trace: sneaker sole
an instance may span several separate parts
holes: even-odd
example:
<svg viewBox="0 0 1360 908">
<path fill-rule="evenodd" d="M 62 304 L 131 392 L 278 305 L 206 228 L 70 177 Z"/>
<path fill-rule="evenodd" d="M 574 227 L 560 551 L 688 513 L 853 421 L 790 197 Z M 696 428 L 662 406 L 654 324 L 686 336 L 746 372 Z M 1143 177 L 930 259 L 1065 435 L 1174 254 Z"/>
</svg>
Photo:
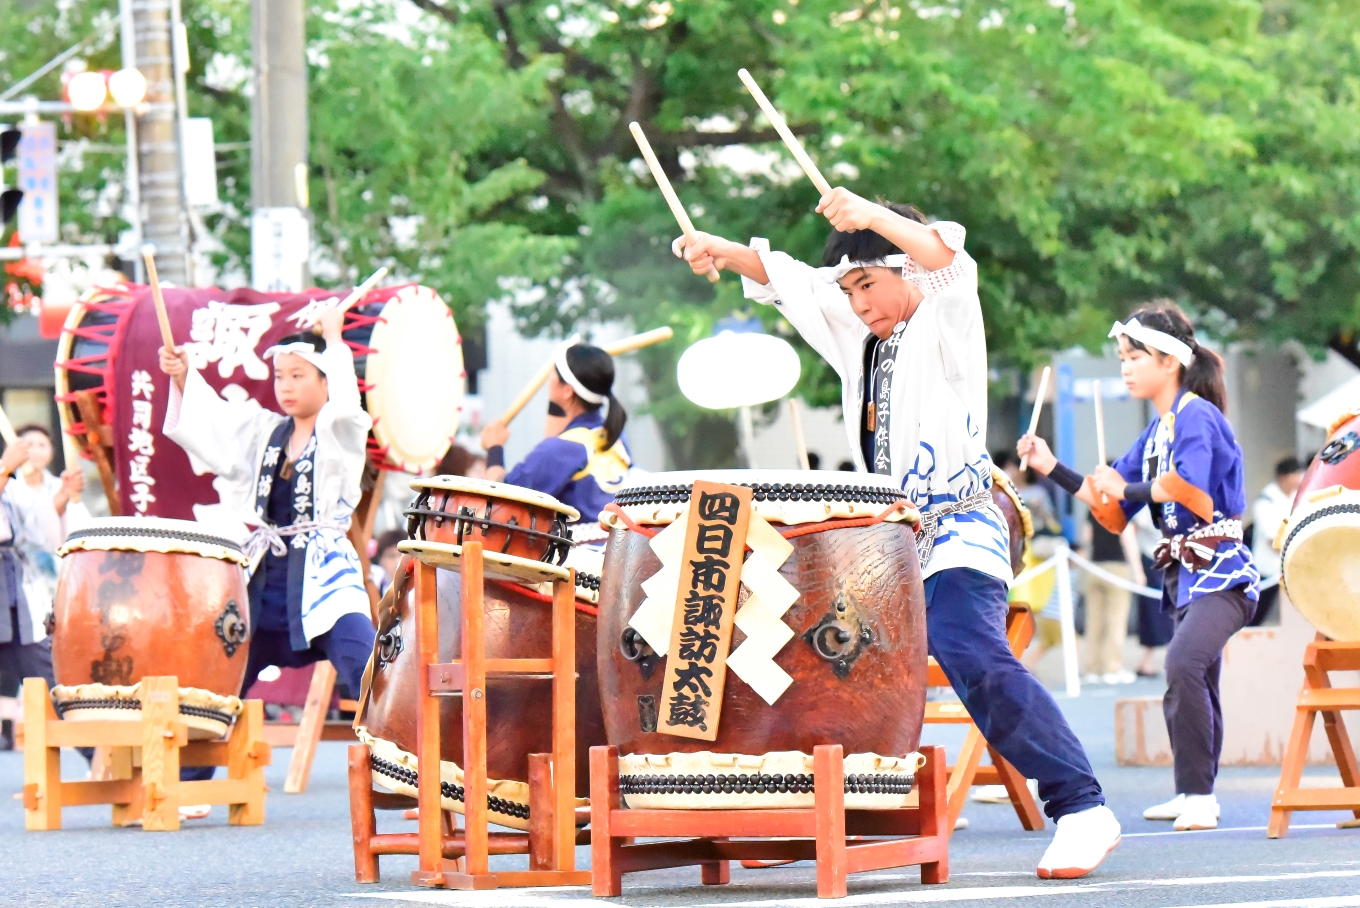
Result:
<svg viewBox="0 0 1360 908">
<path fill-rule="evenodd" d="M 1073 879 L 1082 877 L 1092 872 L 1100 866 L 1108 855 L 1114 851 L 1122 841 L 1122 834 L 1110 847 L 1093 866 L 1086 868 L 1056 868 L 1052 869 L 1038 868 L 1036 872 L 1040 879 Z"/>
<path fill-rule="evenodd" d="M 1176 831 L 1204 831 L 1216 829 L 1218 824 L 1216 823 L 1210 825 L 1201 825 L 1177 826 L 1175 827 Z"/>
</svg>

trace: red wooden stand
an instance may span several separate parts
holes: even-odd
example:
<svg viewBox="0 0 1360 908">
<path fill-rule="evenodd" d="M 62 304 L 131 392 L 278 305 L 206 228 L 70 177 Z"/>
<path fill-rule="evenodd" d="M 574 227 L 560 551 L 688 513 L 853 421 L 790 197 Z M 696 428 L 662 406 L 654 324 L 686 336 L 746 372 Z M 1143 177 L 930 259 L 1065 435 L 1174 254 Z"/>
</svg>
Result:
<svg viewBox="0 0 1360 908">
<path fill-rule="evenodd" d="M 385 854 L 418 854 L 420 861 L 411 878 L 416 885 L 478 890 L 502 887 L 586 885 L 591 872 L 575 869 L 575 845 L 585 840 L 575 827 L 575 572 L 554 581 L 552 657 L 533 659 L 487 659 L 485 655 L 482 543 L 465 542 L 457 569 L 462 573 L 462 660 L 439 663 L 436 566 L 419 560 L 415 565 L 416 635 L 421 664 L 426 666 L 425 690 L 417 711 L 417 737 L 419 829 L 417 834 L 376 834 L 373 809 L 403 809 L 414 805 L 411 798 L 373 791 L 369 751 L 363 744 L 351 745 L 349 753 L 351 809 L 357 882 L 378 881 L 378 856 Z M 528 833 L 489 833 L 488 814 L 486 679 L 488 675 L 533 675 L 551 679 L 553 703 L 553 753 L 530 755 L 530 829 Z M 436 696 L 462 695 L 465 828 L 459 830 L 441 805 L 439 705 Z M 528 854 L 529 870 L 489 872 L 490 854 Z"/>
<path fill-rule="evenodd" d="M 847 895 L 847 874 L 919 864 L 923 884 L 948 882 L 948 818 L 945 756 L 942 746 L 922 747 L 926 763 L 915 777 L 920 806 L 889 810 L 847 810 L 844 805 L 843 751 L 839 744 L 814 747 L 814 808 L 731 810 L 632 810 L 621 807 L 617 747 L 591 748 L 592 893 L 598 898 L 622 895 L 622 874 L 645 870 L 700 865 L 703 884 L 728 883 L 730 860 L 816 860 L 818 897 L 837 898 Z M 662 837 L 674 840 L 633 844 L 633 838 Z"/>
</svg>

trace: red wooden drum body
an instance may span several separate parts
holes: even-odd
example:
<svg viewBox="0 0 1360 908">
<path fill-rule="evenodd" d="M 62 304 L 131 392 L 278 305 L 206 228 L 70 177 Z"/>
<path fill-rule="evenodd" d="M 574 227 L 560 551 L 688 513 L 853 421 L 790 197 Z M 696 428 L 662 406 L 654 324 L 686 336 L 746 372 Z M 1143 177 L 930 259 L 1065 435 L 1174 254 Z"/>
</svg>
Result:
<svg viewBox="0 0 1360 908">
<path fill-rule="evenodd" d="M 1327 441 L 1307 470 L 1295 498 L 1293 510 L 1276 541 L 1281 546 L 1282 582 L 1296 608 L 1321 632 L 1335 641 L 1360 641 L 1360 452 L 1360 415 L 1351 412 L 1335 423 Z"/>
<path fill-rule="evenodd" d="M 527 820 L 528 755 L 552 752 L 552 696 L 548 679 L 492 677 L 487 682 L 488 749 L 487 770 L 492 783 L 492 821 L 523 829 Z M 412 756 L 417 752 L 416 713 L 421 691 L 414 594 L 405 559 L 396 581 L 380 603 L 377 637 L 369 671 L 371 680 L 360 722 L 368 736 Z M 550 594 L 505 581 L 488 580 L 484 596 L 487 659 L 546 658 L 552 651 L 552 607 Z M 584 799 L 589 791 L 589 747 L 605 743 L 596 667 L 596 621 L 592 586 L 598 586 L 600 578 L 578 571 L 576 630 L 576 794 Z M 437 574 L 440 662 L 461 658 L 461 573 L 441 570 Z M 445 763 L 461 766 L 463 759 L 462 697 L 440 697 L 441 757 Z M 386 787 L 412 794 L 415 775 L 372 743 L 375 780 Z"/>
<path fill-rule="evenodd" d="M 408 511 L 408 536 L 413 540 L 424 540 L 461 546 L 468 541 L 481 542 L 486 551 L 534 562 L 563 564 L 572 545 L 566 523 L 580 518 L 578 513 L 547 495 L 525 488 L 485 480 L 440 476 L 412 482 L 416 497 Z"/>
<path fill-rule="evenodd" d="M 1028 509 L 1005 473 L 994 467 L 992 471 L 993 484 L 991 497 L 1007 522 L 1009 533 L 1009 550 L 1012 572 L 1017 575 L 1024 570 L 1024 554 L 1027 541 L 1033 536 L 1032 518 Z"/>
<path fill-rule="evenodd" d="M 893 486 L 862 474 L 755 471 L 716 471 L 699 473 L 652 474 L 620 491 L 615 505 L 642 529 L 617 526 L 609 539 L 602 576 L 598 633 L 600 692 L 609 742 L 626 754 L 722 753 L 759 755 L 777 751 L 811 752 L 819 744 L 842 744 L 847 754 L 907 755 L 918 747 L 924 711 L 927 656 L 924 592 L 913 529 L 907 522 L 868 522 L 905 496 Z M 666 656 L 646 644 L 628 622 L 645 597 L 642 583 L 662 568 L 646 534 L 670 520 L 677 502 L 688 502 L 690 485 L 697 479 L 754 487 L 753 510 L 780 530 L 826 528 L 789 538 L 794 550 L 778 571 L 800 594 L 781 619 L 794 633 L 773 660 L 795 680 L 772 705 L 729 670 L 716 741 L 699 740 L 657 732 Z M 746 638 L 740 629 L 734 629 L 730 648 L 735 651 Z M 857 519 L 867 524 L 830 528 Z"/>
</svg>

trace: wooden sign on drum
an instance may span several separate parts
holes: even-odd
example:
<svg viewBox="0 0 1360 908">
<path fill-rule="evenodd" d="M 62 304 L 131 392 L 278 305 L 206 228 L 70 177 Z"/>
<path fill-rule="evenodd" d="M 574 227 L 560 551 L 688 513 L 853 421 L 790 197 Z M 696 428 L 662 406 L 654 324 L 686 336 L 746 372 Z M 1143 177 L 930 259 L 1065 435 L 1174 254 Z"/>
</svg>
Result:
<svg viewBox="0 0 1360 908">
<path fill-rule="evenodd" d="M 1352 412 L 1333 426 L 1327 442 L 1311 463 L 1297 491 L 1292 512 L 1276 540 L 1281 550 L 1282 582 L 1292 602 L 1309 622 L 1333 641 L 1360 642 L 1360 570 L 1356 566 L 1356 552 L 1360 550 L 1360 456 L 1355 454 L 1360 445 L 1360 416 Z"/>
<path fill-rule="evenodd" d="M 143 677 L 172 675 L 179 678 L 181 713 L 194 736 L 217 737 L 226 732 L 243 705 L 238 698 L 247 666 L 250 630 L 245 557 L 237 543 L 205 533 L 201 524 L 156 518 L 104 518 L 72 533 L 59 552 L 63 559 L 54 605 L 53 662 L 57 686 L 53 692 L 56 710 L 63 719 L 118 719 L 141 721 L 137 686 Z"/>
<path fill-rule="evenodd" d="M 861 474 L 756 470 L 651 474 L 622 489 L 601 520 L 612 525 L 601 586 L 598 647 L 601 697 L 609 743 L 620 748 L 621 780 L 629 806 L 665 808 L 779 807 L 812 796 L 803 786 L 815 745 L 840 744 L 845 748 L 847 772 L 862 778 L 846 790 L 857 807 L 901 807 L 919 759 L 918 748 L 925 704 L 926 658 L 925 598 L 913 527 L 918 516 L 902 492 L 886 478 Z M 655 639 L 663 630 L 638 610 L 649 597 L 675 599 L 653 541 L 684 514 L 696 479 L 752 488 L 754 513 L 787 540 L 786 555 L 776 572 L 797 594 L 779 618 L 787 630 L 766 629 L 788 641 L 779 646 L 746 634 L 739 610 L 720 722 L 715 741 L 703 741 L 661 733 L 659 717 L 668 699 L 663 687 L 665 656 Z M 756 645 L 777 668 L 744 663 L 745 673 L 734 669 L 743 648 Z M 752 529 L 746 543 L 759 552 L 759 534 Z M 770 683 L 780 672 L 789 677 L 786 687 Z M 751 555 L 742 578 L 754 577 Z"/>
</svg>

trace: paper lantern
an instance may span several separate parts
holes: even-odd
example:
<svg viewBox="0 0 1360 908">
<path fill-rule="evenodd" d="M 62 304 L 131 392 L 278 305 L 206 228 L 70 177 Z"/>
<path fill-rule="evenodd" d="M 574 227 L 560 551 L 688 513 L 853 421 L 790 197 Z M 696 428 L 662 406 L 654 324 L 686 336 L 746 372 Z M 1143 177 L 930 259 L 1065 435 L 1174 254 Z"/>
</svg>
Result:
<svg viewBox="0 0 1360 908">
<path fill-rule="evenodd" d="M 107 83 L 109 92 L 116 104 L 122 108 L 134 108 L 144 100 L 147 90 L 147 80 L 141 72 L 134 68 L 124 68 L 109 75 Z"/>
<path fill-rule="evenodd" d="M 736 333 L 725 331 L 713 337 L 699 341 L 687 349 L 677 364 L 677 378 L 681 392 L 695 404 L 710 409 L 727 409 L 761 404 L 784 397 L 794 388 L 800 375 L 800 360 L 792 346 L 781 338 L 759 333 Z"/>
<path fill-rule="evenodd" d="M 104 104 L 107 97 L 107 87 L 104 76 L 96 71 L 85 71 L 72 76 L 66 86 L 67 99 L 77 111 L 90 112 L 97 110 Z"/>
</svg>

